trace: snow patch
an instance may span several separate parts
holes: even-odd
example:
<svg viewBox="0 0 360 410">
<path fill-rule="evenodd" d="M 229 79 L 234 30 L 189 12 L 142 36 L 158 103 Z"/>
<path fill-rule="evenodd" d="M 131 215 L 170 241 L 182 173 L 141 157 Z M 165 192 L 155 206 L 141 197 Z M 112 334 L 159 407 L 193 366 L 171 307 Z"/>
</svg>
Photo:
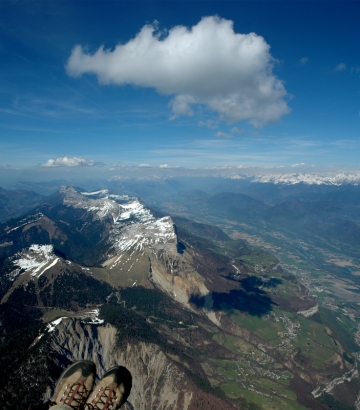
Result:
<svg viewBox="0 0 360 410">
<path fill-rule="evenodd" d="M 56 258 L 53 262 L 42 271 L 38 276 L 39 277 L 47 270 L 54 266 L 55 266 L 55 265 L 59 260 L 59 258 Z"/>
<path fill-rule="evenodd" d="M 85 313 L 81 318 L 83 323 L 84 323 L 92 325 L 99 325 L 104 323 L 104 320 L 100 319 L 99 318 L 99 309 L 95 309 Z"/>
<path fill-rule="evenodd" d="M 53 254 L 53 245 L 43 245 L 33 244 L 27 249 L 22 250 L 14 255 L 14 259 L 12 261 L 13 265 L 19 267 L 6 276 L 11 280 L 15 280 L 20 273 L 31 272 L 30 275 L 33 277 L 39 277 L 47 270 L 54 266 L 60 260 Z"/>
<path fill-rule="evenodd" d="M 64 319 L 67 317 L 61 317 L 51 322 L 47 325 L 47 328 L 46 328 L 49 333 L 54 331 L 58 324 L 59 325 L 61 323 L 62 319 Z"/>
<path fill-rule="evenodd" d="M 29 224 L 37 222 L 40 219 L 44 216 L 42 213 L 37 213 L 37 214 L 29 216 L 20 221 L 20 225 L 14 228 L 7 230 L 6 233 L 7 234 L 16 230 L 20 228 Z"/>
<path fill-rule="evenodd" d="M 102 189 L 104 190 L 100 190 L 91 192 L 82 192 L 82 195 L 89 196 L 102 195 L 106 195 L 110 192 L 106 189 Z"/>
</svg>

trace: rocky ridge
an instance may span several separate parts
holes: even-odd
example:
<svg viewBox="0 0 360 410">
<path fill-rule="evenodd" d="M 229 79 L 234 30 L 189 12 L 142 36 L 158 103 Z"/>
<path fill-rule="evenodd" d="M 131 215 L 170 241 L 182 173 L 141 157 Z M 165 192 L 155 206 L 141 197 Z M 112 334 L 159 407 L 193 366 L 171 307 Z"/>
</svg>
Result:
<svg viewBox="0 0 360 410">
<path fill-rule="evenodd" d="M 203 277 L 197 270 L 193 252 L 189 249 L 179 249 L 179 243 L 174 223 L 169 216 L 158 218 L 137 198 L 126 195 L 115 195 L 106 190 L 90 192 L 81 192 L 71 187 L 62 187 L 58 193 L 49 198 L 48 203 L 42 206 L 33 213 L 24 218 L 16 220 L 4 226 L 0 241 L 0 251 L 5 259 L 6 273 L 2 279 L 9 289 L 7 296 L 21 283 L 43 275 L 47 276 L 59 274 L 67 269 L 86 270 L 91 274 L 91 266 L 99 264 L 116 278 L 116 285 L 133 284 L 140 282 L 145 285 L 158 287 L 179 302 L 190 308 L 189 299 L 194 294 L 205 296 L 210 293 Z M 140 276 L 133 279 L 135 272 L 143 272 Z M 90 246 L 94 251 L 84 256 Z M 103 279 L 107 280 L 108 274 L 103 274 Z M 42 237 L 42 243 L 34 242 Z M 85 250 L 80 250 L 83 243 Z"/>
<path fill-rule="evenodd" d="M 100 326 L 83 325 L 80 321 L 66 319 L 53 331 L 51 343 L 54 350 L 61 356 L 65 356 L 71 361 L 86 359 L 94 361 L 97 366 L 97 371 L 99 377 L 112 367 L 120 364 L 126 366 L 134 377 L 132 391 L 128 400 L 129 408 L 143 410 L 153 408 L 161 409 L 178 408 L 187 409 L 192 396 L 190 392 L 182 392 L 185 382 L 184 374 L 173 365 L 156 345 L 150 345 L 143 343 L 132 345 L 128 344 L 125 350 L 121 350 L 116 347 L 116 329 L 110 325 Z M 177 404 L 181 401 L 185 402 L 182 408 Z"/>
</svg>

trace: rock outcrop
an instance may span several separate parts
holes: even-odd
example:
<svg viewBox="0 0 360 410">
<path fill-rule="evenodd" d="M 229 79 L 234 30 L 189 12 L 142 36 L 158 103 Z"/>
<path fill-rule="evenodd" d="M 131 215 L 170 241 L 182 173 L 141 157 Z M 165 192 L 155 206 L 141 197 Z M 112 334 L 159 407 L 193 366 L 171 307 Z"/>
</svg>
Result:
<svg viewBox="0 0 360 410">
<path fill-rule="evenodd" d="M 190 385 L 185 375 L 156 345 L 139 342 L 132 344 L 127 344 L 126 348 L 121 349 L 116 346 L 116 329 L 110 325 L 100 326 L 87 325 L 78 320 L 64 319 L 51 334 L 51 347 L 59 357 L 65 357 L 71 361 L 85 359 L 94 361 L 97 367 L 98 376 L 100 377 L 110 368 L 117 365 L 127 366 L 133 377 L 133 387 L 127 403 L 125 409 L 147 410 L 152 409 L 175 409 L 187 410 L 192 400 L 194 392 L 189 389 Z"/>
</svg>

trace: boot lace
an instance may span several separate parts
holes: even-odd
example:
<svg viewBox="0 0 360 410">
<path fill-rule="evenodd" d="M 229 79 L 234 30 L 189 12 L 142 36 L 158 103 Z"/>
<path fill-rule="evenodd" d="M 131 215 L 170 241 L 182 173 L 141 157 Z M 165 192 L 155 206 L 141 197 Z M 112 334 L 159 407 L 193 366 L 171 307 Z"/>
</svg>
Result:
<svg viewBox="0 0 360 410">
<path fill-rule="evenodd" d="M 89 390 L 85 386 L 83 380 L 77 383 L 68 384 L 65 388 L 63 395 L 60 400 L 59 403 L 51 402 L 51 405 L 60 404 L 65 404 L 76 410 L 80 410 L 89 394 Z"/>
<path fill-rule="evenodd" d="M 91 403 L 86 403 L 84 409 L 87 410 L 100 410 L 115 409 L 117 408 L 116 403 L 114 406 L 114 402 L 118 399 L 117 398 L 115 391 L 114 386 L 110 387 L 104 387 L 100 388 L 98 392 L 95 396 Z"/>
</svg>

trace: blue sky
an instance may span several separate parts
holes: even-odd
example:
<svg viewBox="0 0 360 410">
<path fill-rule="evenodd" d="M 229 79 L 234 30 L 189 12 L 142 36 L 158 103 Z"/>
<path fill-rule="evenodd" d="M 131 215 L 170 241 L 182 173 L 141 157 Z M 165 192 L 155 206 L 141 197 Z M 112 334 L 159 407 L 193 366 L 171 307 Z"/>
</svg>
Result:
<svg viewBox="0 0 360 410">
<path fill-rule="evenodd" d="M 8 172 L 13 168 L 67 171 L 101 172 L 115 166 L 147 164 L 156 167 L 163 165 L 190 167 L 254 165 L 290 166 L 296 164 L 342 167 L 359 167 L 360 129 L 360 41 L 360 2 L 304 1 L 96 1 L 5 1 L 0 2 L 0 170 Z"/>
</svg>

